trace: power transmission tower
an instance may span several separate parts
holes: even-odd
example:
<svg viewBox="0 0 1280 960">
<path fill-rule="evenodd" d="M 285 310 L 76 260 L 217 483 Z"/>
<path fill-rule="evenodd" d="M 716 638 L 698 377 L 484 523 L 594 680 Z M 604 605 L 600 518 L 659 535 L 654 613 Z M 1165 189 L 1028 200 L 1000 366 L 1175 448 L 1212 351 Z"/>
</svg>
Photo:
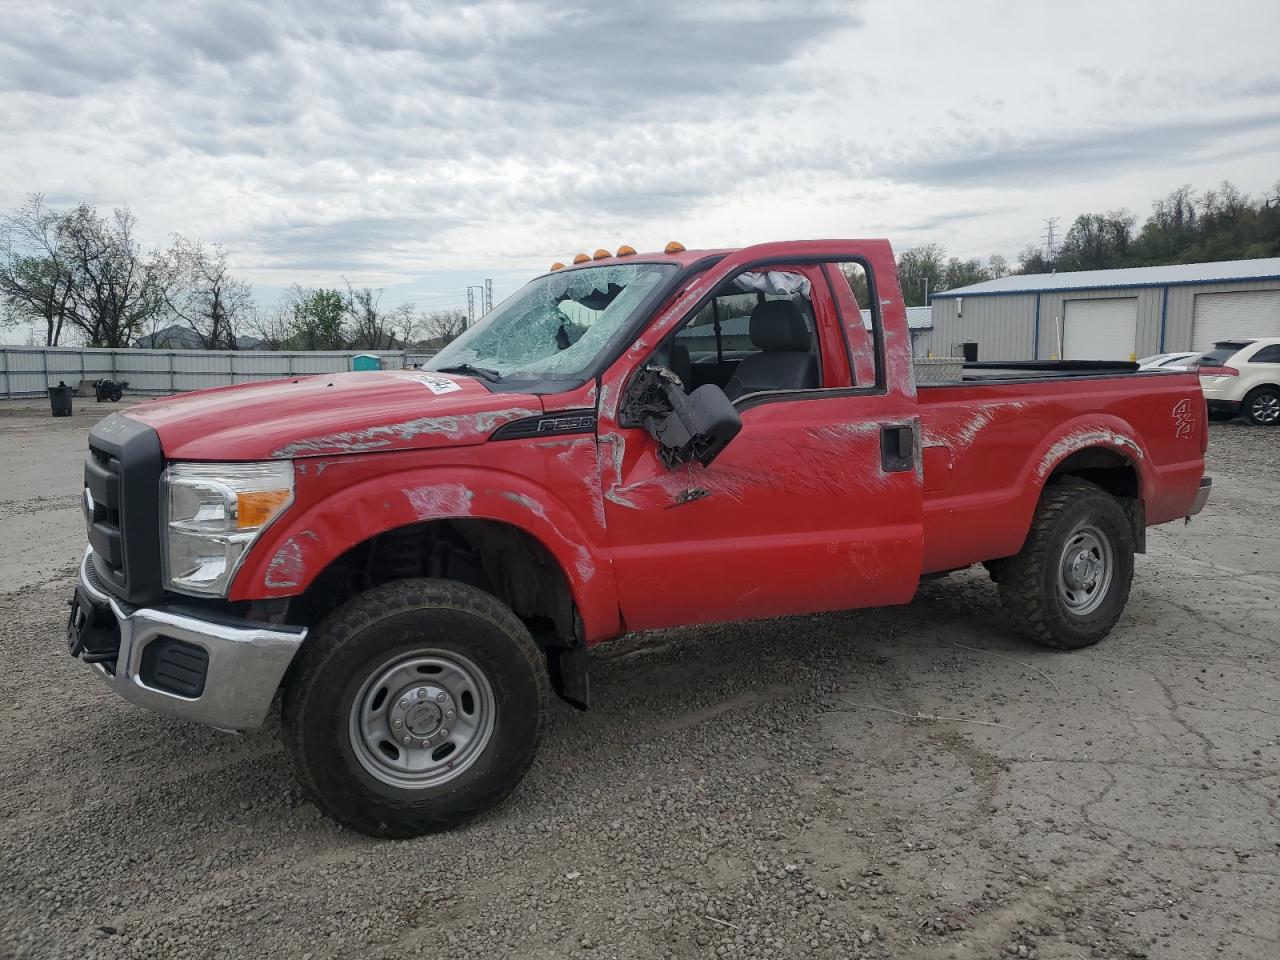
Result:
<svg viewBox="0 0 1280 960">
<path fill-rule="evenodd" d="M 477 284 L 466 286 L 468 310 L 468 326 L 474 323 L 476 316 L 476 309 L 475 291 L 480 290 L 483 296 L 484 287 Z"/>
<path fill-rule="evenodd" d="M 1044 243 L 1045 255 L 1051 271 L 1056 272 L 1056 258 L 1058 249 L 1056 239 L 1056 227 L 1060 218 L 1054 217 L 1043 220 L 1046 226 L 1045 232 L 1042 236 Z"/>
<path fill-rule="evenodd" d="M 484 315 L 492 310 L 493 304 L 493 282 L 491 278 L 484 279 Z"/>
</svg>

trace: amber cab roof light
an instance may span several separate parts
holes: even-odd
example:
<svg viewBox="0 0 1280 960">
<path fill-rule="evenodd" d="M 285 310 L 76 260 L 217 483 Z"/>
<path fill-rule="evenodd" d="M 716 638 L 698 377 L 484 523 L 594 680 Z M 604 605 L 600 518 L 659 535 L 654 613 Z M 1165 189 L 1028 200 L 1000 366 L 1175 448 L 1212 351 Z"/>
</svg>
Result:
<svg viewBox="0 0 1280 960">
<path fill-rule="evenodd" d="M 566 265 L 562 262 L 558 261 L 551 265 L 550 270 L 553 271 L 564 269 Z"/>
<path fill-rule="evenodd" d="M 623 245 L 618 248 L 616 255 L 619 257 L 635 255 L 636 251 L 634 248 L 628 245 Z"/>
<path fill-rule="evenodd" d="M 673 240 L 667 243 L 663 251 L 668 254 L 672 254 L 684 252 L 686 249 L 682 243 Z"/>
<path fill-rule="evenodd" d="M 598 260 L 605 259 L 611 257 L 612 255 L 607 249 L 601 248 L 594 250 L 593 259 Z"/>
<path fill-rule="evenodd" d="M 580 264 L 589 261 L 591 258 L 586 253 L 580 252 L 574 256 L 573 261 L 574 264 Z"/>
</svg>

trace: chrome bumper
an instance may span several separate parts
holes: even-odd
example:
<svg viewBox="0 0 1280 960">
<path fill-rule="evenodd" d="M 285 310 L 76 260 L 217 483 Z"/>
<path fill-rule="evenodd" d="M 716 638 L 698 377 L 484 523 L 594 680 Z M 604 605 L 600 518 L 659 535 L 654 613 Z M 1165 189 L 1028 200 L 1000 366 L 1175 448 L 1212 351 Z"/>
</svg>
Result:
<svg viewBox="0 0 1280 960">
<path fill-rule="evenodd" d="M 172 608 L 128 608 L 104 590 L 90 571 L 90 552 L 86 552 L 80 568 L 79 587 L 94 600 L 109 607 L 119 626 L 120 644 L 113 671 L 107 663 L 98 662 L 92 665 L 117 695 L 133 704 L 165 714 L 231 731 L 260 728 L 284 674 L 307 634 L 306 629 L 209 620 L 195 610 Z M 169 638 L 202 648 L 208 656 L 202 692 L 196 697 L 185 697 L 144 681 L 143 657 L 148 645 L 159 638 Z"/>
<path fill-rule="evenodd" d="M 1197 515 L 1201 512 L 1209 499 L 1212 487 L 1212 478 L 1205 476 L 1200 480 L 1200 486 L 1188 517 Z"/>
</svg>

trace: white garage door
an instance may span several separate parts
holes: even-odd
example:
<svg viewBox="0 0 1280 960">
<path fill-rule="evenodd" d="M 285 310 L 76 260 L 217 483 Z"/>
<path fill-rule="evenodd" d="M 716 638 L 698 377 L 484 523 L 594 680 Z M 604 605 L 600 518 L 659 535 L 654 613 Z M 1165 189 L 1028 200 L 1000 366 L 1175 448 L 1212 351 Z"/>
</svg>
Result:
<svg viewBox="0 0 1280 960">
<path fill-rule="evenodd" d="M 1063 359 L 1076 360 L 1131 360 L 1136 350 L 1137 298 L 1118 299 L 1068 300 L 1065 305 Z"/>
<path fill-rule="evenodd" d="M 1194 305 L 1194 324 L 1191 350 L 1209 350 L 1216 341 L 1240 338 L 1280 337 L 1280 290 L 1206 294 L 1196 295 Z"/>
</svg>

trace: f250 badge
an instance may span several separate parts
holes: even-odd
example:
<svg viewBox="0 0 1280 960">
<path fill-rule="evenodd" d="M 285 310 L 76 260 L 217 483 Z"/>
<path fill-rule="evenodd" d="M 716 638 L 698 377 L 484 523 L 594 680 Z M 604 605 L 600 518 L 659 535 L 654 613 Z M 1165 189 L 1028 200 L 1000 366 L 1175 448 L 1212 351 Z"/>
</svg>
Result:
<svg viewBox="0 0 1280 960">
<path fill-rule="evenodd" d="M 1174 425 L 1174 434 L 1176 439 L 1189 439 L 1193 436 L 1195 420 L 1192 410 L 1192 403 L 1190 399 L 1181 399 L 1174 407 L 1172 413 Z"/>
</svg>

